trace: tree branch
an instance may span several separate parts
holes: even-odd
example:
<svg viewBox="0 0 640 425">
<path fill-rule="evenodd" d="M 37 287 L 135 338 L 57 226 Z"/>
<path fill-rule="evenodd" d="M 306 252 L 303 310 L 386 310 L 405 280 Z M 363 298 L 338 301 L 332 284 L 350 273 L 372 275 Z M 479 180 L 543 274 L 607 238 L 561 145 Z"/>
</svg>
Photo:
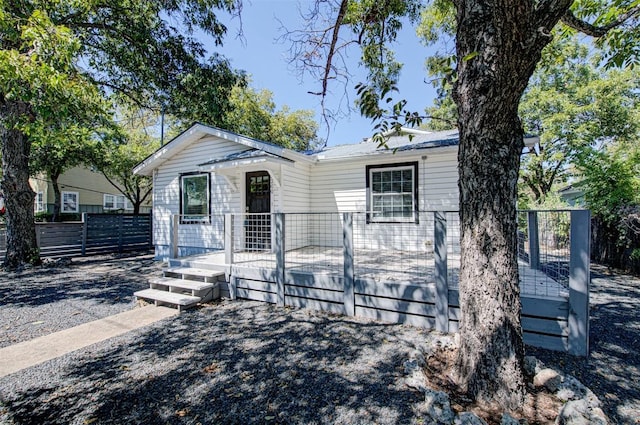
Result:
<svg viewBox="0 0 640 425">
<path fill-rule="evenodd" d="M 339 32 L 341 26 L 343 21 L 346 14 L 348 4 L 348 0 L 342 0 L 340 7 L 339 12 L 334 25 L 332 29 L 332 37 L 328 53 L 324 71 L 324 76 L 322 80 L 322 97 L 325 97 L 326 95 L 329 76 L 332 66 L 333 58 L 338 40 Z"/>
<path fill-rule="evenodd" d="M 587 35 L 597 38 L 604 36 L 610 30 L 623 24 L 628 20 L 637 16 L 640 14 L 640 4 L 639 4 L 620 15 L 614 20 L 608 24 L 603 26 L 596 26 L 578 18 L 569 10 L 566 11 L 561 20 L 564 24 Z"/>
</svg>

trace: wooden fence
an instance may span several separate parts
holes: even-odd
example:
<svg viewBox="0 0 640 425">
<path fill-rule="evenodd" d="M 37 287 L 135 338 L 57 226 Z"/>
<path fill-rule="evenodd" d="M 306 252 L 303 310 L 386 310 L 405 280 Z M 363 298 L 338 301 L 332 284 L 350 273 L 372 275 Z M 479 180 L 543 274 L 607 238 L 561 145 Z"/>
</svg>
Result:
<svg viewBox="0 0 640 425">
<path fill-rule="evenodd" d="M 41 257 L 63 257 L 93 255 L 107 253 L 142 250 L 152 248 L 151 230 L 152 222 L 150 214 L 143 215 L 121 214 L 97 214 L 83 213 L 81 222 L 41 223 L 36 223 L 36 235 Z M 0 255 L 4 257 L 6 250 L 6 228 L 0 228 Z"/>
</svg>

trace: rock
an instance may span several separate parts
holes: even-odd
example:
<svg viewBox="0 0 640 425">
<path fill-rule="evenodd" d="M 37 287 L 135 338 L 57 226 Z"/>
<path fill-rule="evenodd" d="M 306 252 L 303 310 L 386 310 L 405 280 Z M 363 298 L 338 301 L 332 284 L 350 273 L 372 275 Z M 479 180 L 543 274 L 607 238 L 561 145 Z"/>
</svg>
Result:
<svg viewBox="0 0 640 425">
<path fill-rule="evenodd" d="M 72 262 L 70 258 L 64 257 L 55 259 L 49 258 L 44 258 L 42 261 L 42 266 L 48 268 L 66 267 L 70 266 Z"/>
<path fill-rule="evenodd" d="M 408 360 L 404 362 L 405 383 L 408 387 L 413 388 L 424 393 L 427 389 L 426 378 L 423 371 L 421 367 L 416 360 Z"/>
<path fill-rule="evenodd" d="M 588 401 L 584 399 L 568 401 L 562 408 L 556 420 L 556 425 L 606 425 L 607 421 L 601 409 L 597 408 L 595 409 L 590 406 Z"/>
<path fill-rule="evenodd" d="M 541 370 L 534 376 L 533 383 L 534 387 L 538 388 L 542 387 L 546 388 L 549 392 L 556 392 L 562 382 L 562 376 L 558 372 L 550 368 L 546 368 Z"/>
<path fill-rule="evenodd" d="M 568 401 L 581 399 L 587 396 L 587 388 L 578 380 L 572 376 L 565 376 L 558 388 L 556 395 L 560 400 L 564 401 Z"/>
<path fill-rule="evenodd" d="M 416 349 L 410 356 L 409 361 L 414 362 L 418 367 L 423 368 L 426 366 L 426 361 L 422 349 Z M 406 370 L 405 368 L 405 372 L 406 374 Z"/>
<path fill-rule="evenodd" d="M 455 418 L 454 423 L 456 425 L 488 425 L 485 421 L 477 416 L 473 413 L 469 412 L 462 412 Z"/>
<path fill-rule="evenodd" d="M 503 413 L 501 420 L 500 425 L 522 425 L 527 423 L 526 420 L 522 420 L 525 422 L 522 422 L 514 418 L 510 415 L 506 413 Z"/>
<path fill-rule="evenodd" d="M 429 389 L 425 389 L 425 400 L 423 404 L 425 412 L 423 418 L 425 424 L 442 425 L 452 425 L 455 416 L 450 406 L 450 402 L 447 393 L 436 391 Z"/>
<path fill-rule="evenodd" d="M 526 374 L 533 377 L 537 373 L 544 368 L 544 364 L 533 356 L 525 356 L 524 361 L 524 369 Z"/>
</svg>

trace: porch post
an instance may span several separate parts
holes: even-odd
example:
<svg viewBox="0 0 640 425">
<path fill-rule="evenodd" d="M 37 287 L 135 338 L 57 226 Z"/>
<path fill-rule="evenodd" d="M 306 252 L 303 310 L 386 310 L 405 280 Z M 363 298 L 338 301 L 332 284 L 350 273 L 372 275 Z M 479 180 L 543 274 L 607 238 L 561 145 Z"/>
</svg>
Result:
<svg viewBox="0 0 640 425">
<path fill-rule="evenodd" d="M 228 272 L 228 286 L 230 297 L 234 301 L 237 297 L 237 292 L 236 294 L 237 284 L 233 271 L 234 251 L 234 215 L 229 213 L 224 215 L 224 240 L 225 262 Z"/>
<path fill-rule="evenodd" d="M 224 240 L 225 260 L 225 264 L 228 266 L 232 266 L 234 258 L 234 215 L 229 213 L 224 215 Z"/>
<path fill-rule="evenodd" d="M 178 234 L 179 222 L 180 218 L 179 214 L 174 214 L 171 221 L 170 246 L 170 258 L 174 259 L 178 258 L 179 249 L 178 248 Z"/>
<path fill-rule="evenodd" d="M 353 235 L 353 213 L 343 213 L 343 244 L 344 266 L 344 304 L 345 314 L 349 316 L 355 316 L 354 271 L 354 258 Z"/>
<path fill-rule="evenodd" d="M 276 270 L 277 299 L 276 304 L 282 307 L 285 305 L 284 280 L 285 264 L 285 217 L 284 213 L 274 213 L 275 229 L 275 242 Z"/>
<path fill-rule="evenodd" d="M 528 211 L 527 215 L 528 219 L 528 227 L 529 249 L 529 265 L 531 269 L 536 270 L 540 269 L 539 243 L 539 239 L 538 216 L 537 211 Z"/>
<path fill-rule="evenodd" d="M 580 356 L 588 356 L 589 350 L 589 297 L 590 275 L 590 211 L 586 210 L 571 210 L 570 241 L 569 302 L 569 335 L 568 348 L 569 354 Z"/>
<path fill-rule="evenodd" d="M 434 214 L 434 250 L 435 270 L 436 296 L 435 304 L 436 308 L 436 330 L 445 333 L 449 332 L 448 288 L 447 251 L 447 221 L 445 212 L 436 211 Z"/>
</svg>

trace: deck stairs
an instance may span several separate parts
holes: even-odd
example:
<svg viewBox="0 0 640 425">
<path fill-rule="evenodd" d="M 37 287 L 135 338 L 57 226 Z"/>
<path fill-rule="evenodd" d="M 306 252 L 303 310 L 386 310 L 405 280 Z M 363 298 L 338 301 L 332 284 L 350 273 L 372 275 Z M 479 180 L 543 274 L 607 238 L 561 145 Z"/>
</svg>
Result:
<svg viewBox="0 0 640 425">
<path fill-rule="evenodd" d="M 195 305 L 220 298 L 221 290 L 226 290 L 226 274 L 223 267 L 214 267 L 207 265 L 185 264 L 171 260 L 169 268 L 163 269 L 163 276 L 151 278 L 149 282 L 149 288 L 134 293 L 135 299 L 144 299 L 152 302 L 156 305 L 169 305 L 177 308 L 180 312 Z"/>
</svg>

